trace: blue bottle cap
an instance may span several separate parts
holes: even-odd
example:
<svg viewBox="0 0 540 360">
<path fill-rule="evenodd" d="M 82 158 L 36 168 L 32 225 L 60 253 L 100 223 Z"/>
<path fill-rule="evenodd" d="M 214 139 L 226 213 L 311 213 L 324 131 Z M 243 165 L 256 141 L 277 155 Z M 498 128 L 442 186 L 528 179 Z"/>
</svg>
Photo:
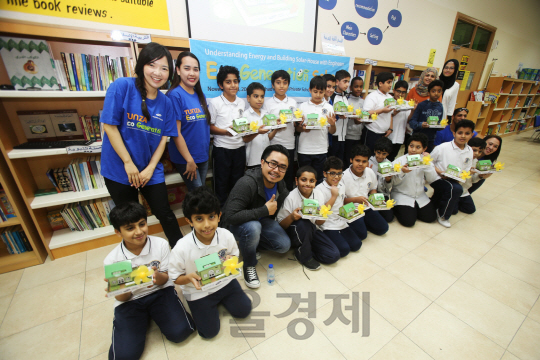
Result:
<svg viewBox="0 0 540 360">
<path fill-rule="evenodd" d="M 269 266 L 269 268 L 273 268 L 273 264 L 269 264 L 268 268 Z"/>
</svg>

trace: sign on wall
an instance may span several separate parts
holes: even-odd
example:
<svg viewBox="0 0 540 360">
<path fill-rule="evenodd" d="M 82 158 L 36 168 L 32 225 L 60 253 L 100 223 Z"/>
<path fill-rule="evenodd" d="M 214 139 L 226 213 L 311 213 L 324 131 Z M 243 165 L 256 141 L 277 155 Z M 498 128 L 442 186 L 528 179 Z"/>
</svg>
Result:
<svg viewBox="0 0 540 360">
<path fill-rule="evenodd" d="M 163 0 L 94 0 L 90 1 L 86 0 L 2 0 L 0 3 L 0 10 L 7 10 L 25 13 L 89 21 L 111 24 L 163 30 L 169 30 L 169 22 L 168 17 L 167 2 Z"/>
<path fill-rule="evenodd" d="M 237 96 L 243 98 L 247 97 L 246 88 L 251 82 L 260 82 L 265 86 L 268 98 L 273 92 L 271 82 L 272 73 L 277 70 L 286 70 L 292 77 L 287 95 L 293 97 L 310 97 L 309 90 L 310 80 L 315 76 L 327 73 L 335 74 L 335 72 L 342 69 L 352 72 L 354 60 L 349 57 L 336 56 L 290 50 L 230 44 L 190 39 L 190 50 L 198 57 L 201 66 L 200 73 L 200 80 L 203 91 L 208 98 L 219 96 L 221 92 L 216 80 L 219 67 L 223 65 L 228 65 L 238 67 L 240 74 L 240 88 Z"/>
</svg>

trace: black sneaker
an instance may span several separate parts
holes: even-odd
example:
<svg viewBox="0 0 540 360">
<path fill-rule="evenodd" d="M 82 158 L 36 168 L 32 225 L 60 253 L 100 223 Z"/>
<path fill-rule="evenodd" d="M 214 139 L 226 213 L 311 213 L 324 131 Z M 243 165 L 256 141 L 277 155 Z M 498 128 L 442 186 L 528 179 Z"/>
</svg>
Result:
<svg viewBox="0 0 540 360">
<path fill-rule="evenodd" d="M 304 263 L 303 264 L 307 269 L 312 271 L 319 270 L 321 267 L 320 263 L 318 262 L 313 258 L 310 259 Z"/>
<path fill-rule="evenodd" d="M 244 266 L 244 278 L 246 286 L 250 288 L 258 288 L 260 287 L 260 283 L 255 266 Z"/>
</svg>

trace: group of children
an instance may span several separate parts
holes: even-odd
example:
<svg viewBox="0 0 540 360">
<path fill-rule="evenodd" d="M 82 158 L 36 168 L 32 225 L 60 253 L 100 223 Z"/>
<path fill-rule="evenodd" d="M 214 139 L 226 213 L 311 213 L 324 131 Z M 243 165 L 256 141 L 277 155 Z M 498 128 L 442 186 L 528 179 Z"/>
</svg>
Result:
<svg viewBox="0 0 540 360">
<path fill-rule="evenodd" d="M 450 227 L 449 218 L 458 211 L 472 213 L 476 210 L 468 190 L 473 183 L 485 177 L 475 174 L 462 185 L 443 174 L 450 163 L 466 171 L 473 169 L 487 142 L 473 137 L 474 123 L 465 119 L 455 125 L 454 140 L 431 149 L 435 133 L 426 126 L 426 117 L 442 111 L 439 101 L 442 86 L 435 80 L 429 86 L 430 98 L 411 111 L 398 112 L 384 105 L 384 100 L 390 97 L 393 77 L 390 73 L 380 73 L 377 79 L 379 89 L 362 99 L 363 80 L 342 70 L 333 75 L 315 76 L 310 82 L 311 99 L 298 107 L 304 115 L 315 113 L 328 119 L 328 128 L 307 130 L 305 122 L 290 123 L 283 129 L 267 130 L 262 124 L 263 114 L 270 113 L 278 116 L 281 109 L 296 110 L 297 102 L 286 95 L 291 77 L 285 70 L 275 71 L 272 76 L 273 97 L 265 99 L 265 87 L 260 83 L 251 83 L 247 89 L 248 110 L 237 95 L 240 78 L 237 68 L 223 65 L 216 77 L 223 94 L 209 101 L 211 120 L 210 130 L 214 135 L 213 157 L 214 161 L 215 195 L 203 186 L 188 192 L 183 204 L 184 217 L 194 230 L 179 240 L 172 250 L 164 239 L 148 235 L 145 209 L 137 203 L 125 203 L 114 208 L 110 215 L 115 231 L 123 240 L 105 259 L 105 265 L 122 260 L 132 260 L 133 265 L 146 265 L 156 270 L 152 286 L 117 296 L 110 358 L 139 358 L 144 348 L 144 340 L 149 318 L 154 320 L 168 339 L 174 342 L 184 341 L 196 328 L 202 337 L 211 338 L 219 334 L 220 324 L 218 305 L 223 304 L 233 317 L 244 318 L 251 313 L 251 302 L 235 279 L 224 281 L 210 291 L 201 290 L 194 260 L 216 252 L 222 262 L 240 254 L 236 240 L 229 230 L 219 227 L 221 208 L 234 184 L 243 176 L 246 167 L 260 166 L 262 153 L 268 145 L 279 144 L 285 146 L 291 155 L 284 180 L 292 190 L 277 213 L 276 220 L 289 235 L 296 259 L 310 270 L 320 269 L 320 263 L 330 264 L 360 249 L 368 231 L 376 235 L 385 235 L 394 216 L 404 226 L 413 226 L 417 220 L 428 222 L 439 221 L 443 226 Z M 338 215 L 343 204 L 367 204 L 369 195 L 382 192 L 387 199 L 395 199 L 394 209 L 378 211 L 367 208 L 362 217 L 350 223 Z M 364 126 L 360 121 L 334 115 L 332 101 L 340 101 L 379 115 L 377 121 Z M 258 133 L 243 137 L 233 137 L 226 130 L 238 116 L 259 122 Z M 326 219 L 310 220 L 302 218 L 301 209 L 304 199 L 314 199 L 331 210 Z M 417 170 L 409 168 L 406 155 L 428 155 L 429 151 L 434 165 Z M 379 163 L 388 160 L 402 167 L 399 175 L 385 176 L 377 173 Z M 405 96 L 408 86 L 406 82 L 400 81 L 395 84 L 393 96 L 397 99 Z M 174 284 L 180 285 L 192 314 L 186 312 L 174 289 Z M 432 198 L 427 197 L 425 183 L 435 189 Z M 296 148 L 299 169 L 294 176 L 294 154 Z M 405 155 L 395 158 L 405 142 Z M 295 132 L 299 133 L 297 146 Z"/>
</svg>

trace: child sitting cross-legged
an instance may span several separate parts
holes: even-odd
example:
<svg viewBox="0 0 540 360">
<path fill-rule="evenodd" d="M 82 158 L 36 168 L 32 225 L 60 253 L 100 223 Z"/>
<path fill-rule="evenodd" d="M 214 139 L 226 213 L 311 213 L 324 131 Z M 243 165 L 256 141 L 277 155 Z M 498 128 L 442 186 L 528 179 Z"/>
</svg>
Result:
<svg viewBox="0 0 540 360">
<path fill-rule="evenodd" d="M 426 151 L 428 144 L 428 137 L 422 133 L 414 133 L 408 141 L 406 154 L 396 159 L 392 165 L 400 164 L 401 168 L 401 174 L 391 177 L 390 181 L 386 181 L 386 185 L 391 187 L 391 196 L 396 202 L 395 207 L 393 209 L 395 216 L 401 225 L 408 227 L 414 226 L 417 220 L 430 223 L 436 220 L 436 215 L 434 206 L 424 191 L 425 180 L 430 183 L 437 179 L 437 174 L 433 166 L 427 168 L 411 170 L 408 166 L 407 159 L 407 155 L 421 155 Z"/>
<path fill-rule="evenodd" d="M 116 235 L 122 238 L 121 243 L 111 251 L 104 260 L 104 265 L 110 265 L 119 261 L 131 260 L 132 268 L 144 265 L 154 270 L 153 282 L 147 287 L 116 296 L 113 325 L 112 344 L 109 351 L 109 359 L 139 359 L 143 352 L 149 320 L 153 319 L 168 340 L 178 343 L 184 340 L 195 331 L 195 325 L 192 318 L 179 300 L 172 281 L 168 275 L 170 255 L 169 244 L 165 239 L 148 235 L 147 215 L 145 209 L 140 203 L 128 202 L 117 206 L 110 212 L 110 221 L 114 228 Z"/>
<path fill-rule="evenodd" d="M 325 220 L 302 219 L 302 207 L 304 199 L 312 199 L 318 201 L 319 205 L 324 205 L 324 197 L 320 190 L 315 189 L 317 178 L 316 170 L 310 166 L 303 166 L 297 172 L 295 180 L 297 188 L 290 192 L 285 201 L 277 216 L 277 220 L 282 228 L 285 229 L 290 238 L 296 259 L 309 270 L 318 270 L 320 267 L 320 263 L 327 264 L 332 264 L 339 260 L 340 254 L 335 244 L 321 231 L 315 226 L 324 224 Z"/>
<path fill-rule="evenodd" d="M 218 198 L 203 186 L 187 194 L 183 204 L 183 211 L 187 221 L 194 230 L 178 241 L 171 253 L 169 269 L 171 277 L 176 284 L 180 285 L 187 301 L 200 336 L 207 339 L 215 337 L 220 332 L 220 323 L 218 305 L 222 304 L 233 317 L 244 318 L 251 313 L 251 302 L 235 278 L 226 281 L 209 290 L 201 290 L 200 282 L 201 278 L 197 273 L 195 260 L 210 254 L 217 253 L 222 262 L 233 256 L 239 256 L 239 250 L 235 239 L 231 232 L 218 226 L 221 216 L 221 212 Z"/>
</svg>

